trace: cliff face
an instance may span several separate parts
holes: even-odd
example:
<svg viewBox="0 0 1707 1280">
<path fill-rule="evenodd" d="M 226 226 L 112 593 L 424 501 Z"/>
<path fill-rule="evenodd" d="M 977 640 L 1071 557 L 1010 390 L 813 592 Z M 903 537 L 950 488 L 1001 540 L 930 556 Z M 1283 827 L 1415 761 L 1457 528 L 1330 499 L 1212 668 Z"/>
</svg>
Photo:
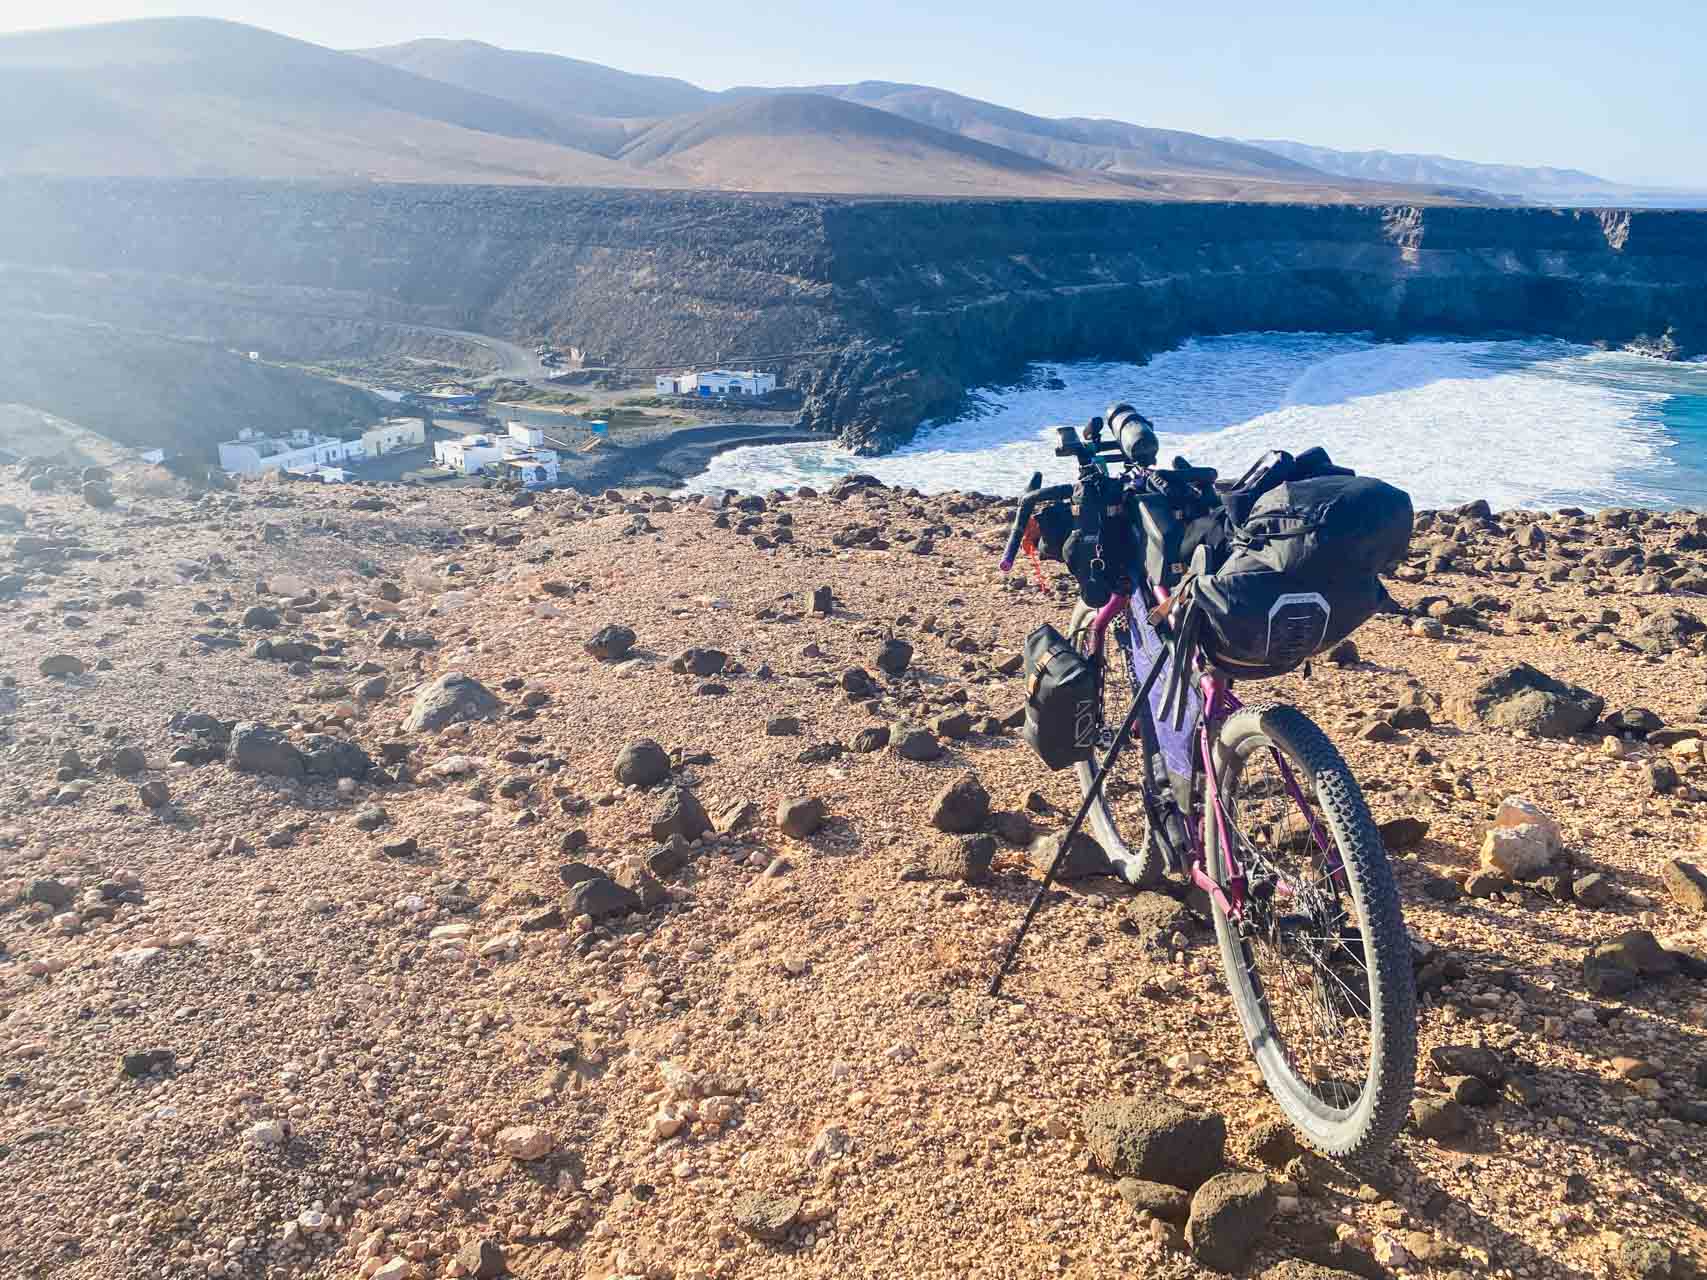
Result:
<svg viewBox="0 0 1707 1280">
<path fill-rule="evenodd" d="M 808 423 L 871 451 L 903 441 L 924 418 L 950 410 L 969 386 L 1010 376 L 1030 359 L 1139 358 L 1191 335 L 1252 330 L 1371 330 L 1383 336 L 1533 334 L 1611 343 L 1671 329 L 1687 355 L 1707 350 L 1707 213 L 1444 208 L 1416 209 L 1112 202 L 880 200 L 510 188 L 358 187 L 238 183 L 0 180 L 0 305 L 192 333 L 238 346 L 323 343 L 326 326 L 399 321 L 561 343 L 628 367 L 760 359 L 806 389 Z"/>
<path fill-rule="evenodd" d="M 919 416 L 945 408 L 964 387 L 1007 376 L 1028 358 L 1140 358 L 1189 336 L 1252 330 L 1370 330 L 1382 336 L 1532 334 L 1618 343 L 1671 328 L 1689 354 L 1707 349 L 1707 214 L 1687 212 L 1608 213 L 1527 209 L 1286 207 L 1016 203 L 854 206 L 827 212 L 839 305 L 856 330 L 884 340 L 833 361 L 815 385 L 818 420 L 830 428 L 878 449 L 905 438 Z"/>
</svg>

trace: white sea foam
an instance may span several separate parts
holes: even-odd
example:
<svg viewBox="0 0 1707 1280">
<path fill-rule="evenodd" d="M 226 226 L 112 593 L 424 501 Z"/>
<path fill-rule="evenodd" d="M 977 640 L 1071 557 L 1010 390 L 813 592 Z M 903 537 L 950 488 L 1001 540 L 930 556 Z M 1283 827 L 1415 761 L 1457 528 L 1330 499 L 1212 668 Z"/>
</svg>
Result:
<svg viewBox="0 0 1707 1280">
<path fill-rule="evenodd" d="M 1629 377 L 1624 357 L 1558 343 L 1427 341 L 1383 345 L 1353 336 L 1245 334 L 1191 341 L 1142 365 L 1103 363 L 1037 366 L 1028 387 L 982 392 L 972 417 L 926 427 L 911 444 L 884 458 L 862 458 L 831 443 L 761 447 L 724 452 L 688 488 L 703 492 L 789 488 L 857 471 L 929 492 L 954 489 L 1017 494 L 1036 469 L 1050 481 L 1069 478 L 1068 463 L 1053 456 L 1055 424 L 1077 424 L 1115 400 L 1130 400 L 1158 425 L 1164 461 L 1176 453 L 1236 475 L 1266 449 L 1325 446 L 1336 461 L 1405 486 L 1419 507 L 1452 504 L 1483 496 L 1496 506 L 1632 503 L 1652 497 L 1639 478 L 1662 467 L 1668 437 L 1656 418 L 1664 393 Z M 1049 391 L 1042 382 L 1054 375 L 1066 389 Z"/>
</svg>

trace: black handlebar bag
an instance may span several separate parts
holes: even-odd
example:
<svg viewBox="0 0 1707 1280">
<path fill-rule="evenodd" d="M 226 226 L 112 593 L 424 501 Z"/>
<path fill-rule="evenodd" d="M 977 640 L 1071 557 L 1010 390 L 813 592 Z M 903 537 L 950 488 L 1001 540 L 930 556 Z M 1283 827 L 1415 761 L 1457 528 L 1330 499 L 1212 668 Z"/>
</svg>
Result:
<svg viewBox="0 0 1707 1280">
<path fill-rule="evenodd" d="M 1228 557 L 1212 574 L 1194 580 L 1193 592 L 1207 627 L 1205 648 L 1211 660 L 1229 674 L 1246 680 L 1284 675 L 1348 636 L 1378 611 L 1387 596 L 1379 576 L 1392 570 L 1408 553 L 1413 521 L 1412 500 L 1402 491 L 1376 479 L 1344 473 L 1278 484 L 1256 498 L 1243 521 L 1232 532 Z"/>
<path fill-rule="evenodd" d="M 1082 655 L 1052 626 L 1044 624 L 1028 635 L 1024 647 L 1024 668 L 1026 679 L 1026 713 L 1022 736 L 1050 770 L 1059 770 L 1091 759 L 1096 742 L 1100 696 L 1095 672 Z"/>
</svg>

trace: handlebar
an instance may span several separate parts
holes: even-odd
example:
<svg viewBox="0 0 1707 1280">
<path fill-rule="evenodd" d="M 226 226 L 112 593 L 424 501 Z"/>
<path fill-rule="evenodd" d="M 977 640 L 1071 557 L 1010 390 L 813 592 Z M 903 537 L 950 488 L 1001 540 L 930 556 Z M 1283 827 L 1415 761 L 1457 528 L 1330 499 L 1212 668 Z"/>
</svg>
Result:
<svg viewBox="0 0 1707 1280">
<path fill-rule="evenodd" d="M 1183 457 L 1175 457 L 1172 472 L 1155 470 L 1153 455 L 1143 464 L 1128 456 L 1119 438 L 1104 441 L 1105 419 L 1093 416 L 1081 432 L 1070 426 L 1057 427 L 1056 456 L 1075 460 L 1079 468 L 1078 484 L 1064 484 L 1042 488 L 1042 473 L 1035 471 L 1019 503 L 1001 562 L 1002 572 L 1011 571 L 1033 512 L 1039 505 L 1071 499 L 1082 485 L 1087 501 L 1091 495 L 1111 496 L 1110 486 L 1122 486 L 1138 476 L 1143 484 L 1159 488 L 1165 494 L 1179 495 L 1175 485 L 1198 486 L 1212 485 L 1217 479 L 1216 469 L 1191 467 Z M 1111 407 L 1110 420 L 1134 419 L 1142 425 L 1152 446 L 1155 441 L 1148 424 L 1127 404 Z M 1132 466 L 1125 481 L 1112 481 L 1103 462 L 1124 461 Z"/>
<path fill-rule="evenodd" d="M 1001 570 L 1005 573 L 1011 570 L 1017 556 L 1020 544 L 1035 507 L 1041 503 L 1060 501 L 1072 497 L 1074 485 L 1067 484 L 1041 488 L 1042 472 L 1034 472 L 1032 479 L 1020 501 L 1001 562 Z"/>
</svg>

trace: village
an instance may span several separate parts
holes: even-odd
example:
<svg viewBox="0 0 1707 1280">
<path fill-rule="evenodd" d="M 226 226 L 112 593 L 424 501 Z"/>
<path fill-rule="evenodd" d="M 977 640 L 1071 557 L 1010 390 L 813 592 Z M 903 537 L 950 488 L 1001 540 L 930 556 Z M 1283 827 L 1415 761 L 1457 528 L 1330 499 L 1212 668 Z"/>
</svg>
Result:
<svg viewBox="0 0 1707 1280">
<path fill-rule="evenodd" d="M 613 420 L 630 423 L 645 410 L 597 405 L 580 414 L 558 404 L 538 405 L 500 401 L 490 388 L 445 384 L 427 390 L 388 394 L 400 411 L 353 435 L 339 435 L 302 428 L 271 435 L 247 428 L 217 446 L 219 467 L 230 476 L 257 476 L 271 471 L 289 479 L 329 484 L 382 481 L 423 483 L 494 482 L 532 491 L 560 486 L 566 454 L 589 454 L 609 445 Z M 656 375 L 653 397 L 628 397 L 656 408 L 677 400 L 689 407 L 751 404 L 778 391 L 776 375 L 753 370 L 706 369 Z M 557 364 L 549 350 L 539 357 L 548 370 Z M 558 398 L 569 403 L 587 398 L 564 393 Z M 660 416 L 657 421 L 676 424 L 684 419 Z"/>
</svg>

